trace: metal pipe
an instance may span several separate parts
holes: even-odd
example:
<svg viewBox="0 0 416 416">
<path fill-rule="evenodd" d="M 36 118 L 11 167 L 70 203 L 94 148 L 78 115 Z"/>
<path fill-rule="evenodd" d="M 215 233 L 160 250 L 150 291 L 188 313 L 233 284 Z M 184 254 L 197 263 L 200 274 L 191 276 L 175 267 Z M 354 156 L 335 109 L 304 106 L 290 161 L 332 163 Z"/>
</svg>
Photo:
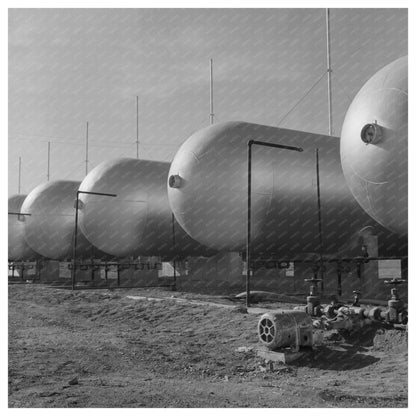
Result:
<svg viewBox="0 0 416 416">
<path fill-rule="evenodd" d="M 342 296 L 342 271 L 340 265 L 339 266 L 337 270 L 337 275 L 338 291 L 338 295 L 341 296 Z"/>
<path fill-rule="evenodd" d="M 37 258 L 35 262 L 36 274 L 37 279 L 40 283 L 41 279 L 41 265 L 40 267 L 41 261 L 38 259 Z"/>
<path fill-rule="evenodd" d="M 176 243 L 175 234 L 175 220 L 173 212 L 172 214 L 172 235 L 173 251 L 175 252 Z M 176 278 L 177 280 L 176 271 L 176 255 L 173 260 L 173 269 L 174 267 L 173 274 L 173 283 L 172 290 L 175 291 L 176 291 Z"/>
<path fill-rule="evenodd" d="M 210 59 L 210 123 L 211 125 L 214 124 L 214 105 L 213 98 L 214 100 L 213 93 L 213 59 Z"/>
<path fill-rule="evenodd" d="M 246 307 L 250 307 L 250 280 L 251 276 L 254 276 L 254 269 L 252 274 L 251 261 L 251 173 L 252 151 L 252 146 L 257 145 L 267 147 L 277 148 L 287 150 L 302 152 L 304 150 L 298 147 L 288 146 L 267 142 L 260 141 L 254 140 L 249 140 L 247 144 L 248 148 L 247 160 L 248 170 L 248 183 L 247 206 L 247 228 L 246 251 L 246 265 L 247 263 L 246 272 Z"/>
<path fill-rule="evenodd" d="M 407 256 L 382 256 L 380 257 L 356 257 L 334 258 L 329 258 L 323 257 L 323 262 L 333 263 L 334 262 L 351 262 L 355 261 L 360 262 L 365 262 L 377 260 L 384 260 L 403 259 L 407 259 Z M 288 262 L 297 263 L 308 263 L 315 264 L 321 261 L 318 259 L 284 259 L 274 260 L 271 258 L 266 258 L 264 259 L 259 259 L 262 261 L 275 261 L 279 263 L 290 263 Z"/>
<path fill-rule="evenodd" d="M 72 290 L 76 289 L 75 288 L 76 278 L 76 260 L 77 244 L 78 224 L 78 220 L 79 200 L 79 191 L 77 191 L 76 205 L 75 210 L 76 208 L 75 219 L 74 242 L 73 246 L 72 265 Z"/>
<path fill-rule="evenodd" d="M 48 141 L 48 149 L 47 166 L 47 180 L 49 183 L 50 177 L 50 141 Z"/>
<path fill-rule="evenodd" d="M 357 262 L 356 267 L 357 276 L 360 281 L 361 281 L 362 273 L 361 266 L 361 262 Z"/>
<path fill-rule="evenodd" d="M 329 124 L 328 129 L 328 133 L 331 137 L 333 135 L 333 131 L 332 108 L 332 73 L 331 62 L 330 39 L 330 10 L 328 7 L 326 10 L 326 34 L 327 56 L 327 71 L 328 93 L 328 120 Z"/>
<path fill-rule="evenodd" d="M 247 233 L 246 256 L 246 307 L 250 307 L 250 284 L 251 262 L 251 227 L 251 169 L 252 149 L 252 145 L 249 140 L 248 149 L 248 195 L 247 204 L 248 202 L 247 209 Z"/>
<path fill-rule="evenodd" d="M 85 173 L 87 176 L 88 172 L 88 149 L 89 131 L 89 123 L 87 120 L 86 127 L 86 158 L 85 162 L 86 166 L 85 165 L 86 169 Z"/>
<path fill-rule="evenodd" d="M 108 271 L 107 262 L 105 262 L 104 270 L 105 272 L 105 278 L 106 286 L 108 286 Z"/>
<path fill-rule="evenodd" d="M 139 159 L 139 98 L 140 97 L 136 96 L 136 158 Z"/>
<path fill-rule="evenodd" d="M 96 192 L 82 191 L 78 190 L 76 195 L 76 199 L 75 210 L 76 208 L 75 217 L 74 242 L 73 244 L 72 267 L 72 290 L 76 289 L 75 288 L 76 278 L 76 265 L 77 245 L 78 223 L 79 200 L 79 195 L 82 194 L 98 195 L 103 196 L 115 197 L 118 195 L 114 194 Z M 88 122 L 87 124 L 87 131 L 88 129 Z"/>
<path fill-rule="evenodd" d="M 117 194 L 105 193 L 98 192 L 86 191 L 77 191 L 77 197 L 80 194 L 82 194 L 96 195 L 100 196 L 117 197 Z"/>
<path fill-rule="evenodd" d="M 321 207 L 320 186 L 319 163 L 319 150 L 320 149 L 316 148 L 316 178 L 317 194 L 318 216 L 318 223 L 319 245 L 320 264 L 321 284 L 321 293 L 324 289 L 324 284 L 323 261 L 323 243 L 322 226 Z"/>
<path fill-rule="evenodd" d="M 22 193 L 21 192 L 21 157 L 19 157 L 19 161 L 18 176 L 18 194 Z"/>
</svg>

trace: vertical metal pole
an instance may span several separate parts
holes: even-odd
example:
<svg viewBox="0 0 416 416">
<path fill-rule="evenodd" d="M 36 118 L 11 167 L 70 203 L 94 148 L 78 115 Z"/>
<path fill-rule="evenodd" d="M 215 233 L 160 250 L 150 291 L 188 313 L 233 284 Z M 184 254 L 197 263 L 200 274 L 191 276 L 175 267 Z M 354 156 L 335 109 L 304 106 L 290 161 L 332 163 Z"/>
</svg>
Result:
<svg viewBox="0 0 416 416">
<path fill-rule="evenodd" d="M 14 263 L 12 263 L 12 279 L 14 279 L 14 275 L 15 267 Z"/>
<path fill-rule="evenodd" d="M 85 168 L 86 168 L 85 172 L 86 176 L 88 173 L 88 148 L 89 142 L 88 144 L 89 138 L 89 122 L 87 122 L 86 125 L 86 157 L 85 164 L 86 164 Z"/>
<path fill-rule="evenodd" d="M 19 157 L 19 161 L 18 176 L 18 194 L 22 193 L 21 192 L 21 157 Z"/>
<path fill-rule="evenodd" d="M 140 97 L 136 96 L 136 158 L 139 159 L 139 98 Z"/>
<path fill-rule="evenodd" d="M 173 282 L 172 291 L 176 291 L 176 278 L 177 280 L 176 271 L 176 259 L 174 256 L 173 267 L 174 269 L 173 274 L 174 272 L 173 278 Z"/>
<path fill-rule="evenodd" d="M 404 258 L 400 260 L 401 266 L 401 279 L 402 279 L 408 280 L 408 259 L 406 258 Z"/>
<path fill-rule="evenodd" d="M 361 281 L 362 274 L 361 271 L 361 262 L 359 261 L 357 261 L 356 266 L 356 271 L 358 279 Z"/>
<path fill-rule="evenodd" d="M 250 291 L 251 259 L 250 255 L 251 247 L 251 169 L 252 149 L 252 145 L 249 141 L 248 148 L 248 183 L 247 206 L 247 231 L 246 254 L 246 265 L 247 263 L 246 270 L 246 307 L 250 307 Z"/>
<path fill-rule="evenodd" d="M 337 269 L 338 287 L 338 295 L 341 296 L 342 296 L 342 274 L 341 265 L 339 264 Z"/>
<path fill-rule="evenodd" d="M 50 177 L 50 141 L 48 141 L 48 150 L 47 167 L 47 180 L 49 183 Z"/>
<path fill-rule="evenodd" d="M 76 198 L 76 202 L 75 223 L 74 236 L 73 245 L 72 266 L 72 290 L 76 289 L 75 288 L 76 278 L 76 267 L 77 245 L 78 223 L 79 198 L 79 191 L 77 191 Z"/>
<path fill-rule="evenodd" d="M 35 276 L 34 281 L 36 278 L 39 282 L 40 280 L 40 276 L 39 263 L 37 258 L 35 261 Z"/>
<path fill-rule="evenodd" d="M 175 232 L 175 218 L 173 212 L 172 215 L 172 239 L 174 255 L 173 268 L 174 266 L 173 277 L 173 282 L 172 291 L 176 291 L 177 276 L 176 273 L 176 256 L 175 249 L 176 245 Z"/>
<path fill-rule="evenodd" d="M 120 286 L 120 264 L 117 264 L 117 284 L 119 288 Z"/>
<path fill-rule="evenodd" d="M 213 59 L 210 59 L 210 123 L 211 125 L 214 124 L 214 111 L 213 92 Z"/>
<path fill-rule="evenodd" d="M 319 242 L 320 262 L 321 286 L 321 291 L 325 290 L 324 289 L 324 284 L 323 261 L 323 241 L 322 230 L 321 207 L 320 186 L 319 163 L 319 150 L 320 149 L 316 148 L 316 174 L 317 194 L 318 216 L 318 224 Z"/>
<path fill-rule="evenodd" d="M 328 7 L 326 10 L 326 26 L 327 60 L 327 71 L 328 93 L 328 120 L 329 124 L 328 129 L 328 133 L 331 137 L 333 135 L 333 131 L 332 108 L 332 70 L 331 65 L 330 42 L 330 10 Z"/>
<path fill-rule="evenodd" d="M 247 229 L 246 252 L 247 271 L 246 276 L 246 306 L 248 307 L 250 304 L 250 281 L 251 277 L 254 277 L 254 266 L 252 270 L 251 263 L 251 191 L 252 183 L 251 185 L 252 167 L 252 145 L 258 145 L 268 147 L 290 150 L 301 152 L 304 150 L 301 148 L 260 141 L 253 140 L 249 140 L 247 144 L 248 148 L 247 156 L 248 174 L 247 202 Z"/>
</svg>

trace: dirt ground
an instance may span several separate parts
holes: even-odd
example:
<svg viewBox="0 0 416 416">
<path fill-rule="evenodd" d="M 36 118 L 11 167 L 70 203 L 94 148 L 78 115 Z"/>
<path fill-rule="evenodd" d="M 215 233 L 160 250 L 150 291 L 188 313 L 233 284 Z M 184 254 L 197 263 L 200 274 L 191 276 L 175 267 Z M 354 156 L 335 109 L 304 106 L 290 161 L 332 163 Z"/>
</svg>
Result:
<svg viewBox="0 0 416 416">
<path fill-rule="evenodd" d="M 294 364 L 271 366 L 256 355 L 258 314 L 246 314 L 238 302 L 204 295 L 194 295 L 158 289 L 82 290 L 73 291 L 38 285 L 9 285 L 9 407 L 304 407 L 407 407 L 407 336 L 406 332 L 374 330 L 360 340 L 346 342 L 332 333 L 325 345 Z M 180 301 L 176 298 L 220 303 L 229 307 Z M 284 303 L 274 307 L 288 307 Z M 133 300 L 126 296 L 141 297 Z"/>
</svg>

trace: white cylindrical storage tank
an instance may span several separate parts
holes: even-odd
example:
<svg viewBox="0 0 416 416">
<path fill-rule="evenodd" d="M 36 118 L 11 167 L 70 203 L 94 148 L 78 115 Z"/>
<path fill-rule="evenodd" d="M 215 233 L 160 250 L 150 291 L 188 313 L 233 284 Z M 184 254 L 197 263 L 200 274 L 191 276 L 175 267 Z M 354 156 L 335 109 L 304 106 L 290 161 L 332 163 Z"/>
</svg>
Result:
<svg viewBox="0 0 416 416">
<path fill-rule="evenodd" d="M 407 235 L 408 221 L 408 177 L 408 150 L 408 61 L 407 56 L 399 59 L 381 69 L 363 86 L 354 99 L 349 108 L 344 121 L 341 136 L 341 158 L 343 170 L 348 184 L 355 198 L 367 213 L 378 222 L 390 230 L 401 235 Z"/>
<path fill-rule="evenodd" d="M 252 251 L 259 253 L 273 254 L 280 258 L 304 258 L 312 253 L 320 253 L 317 187 L 316 149 L 319 149 L 321 219 L 324 254 L 334 255 L 348 246 L 360 230 L 371 225 L 379 238 L 379 254 L 394 254 L 406 248 L 365 213 L 355 200 L 347 186 L 341 167 L 338 138 L 243 122 L 226 122 L 207 127 L 197 132 L 182 144 L 171 165 L 168 182 L 169 201 L 176 218 L 189 235 L 202 244 L 217 250 L 236 251 L 245 249 L 247 230 L 247 204 L 248 176 L 247 145 L 250 140 L 255 140 L 302 148 L 302 152 L 253 145 L 252 162 Z"/>
<path fill-rule="evenodd" d="M 166 182 L 170 164 L 166 162 L 122 158 L 103 162 L 92 170 L 85 178 L 80 187 L 81 191 L 115 194 L 117 197 L 84 194 L 80 194 L 80 226 L 85 236 L 99 249 L 116 257 L 139 256 L 161 256 L 168 259 L 191 256 L 207 256 L 215 254 L 214 250 L 209 250 L 190 238 L 175 220 L 170 209 L 167 195 Z"/>
<path fill-rule="evenodd" d="M 60 181 L 52 181 L 39 185 L 31 192 L 27 196 L 21 208 L 23 212 L 31 214 L 25 218 L 24 233 L 26 241 L 33 250 L 46 258 L 56 260 L 62 260 L 72 258 L 74 232 L 75 228 L 75 201 L 80 182 L 59 180 Z M 77 253 L 77 258 L 101 257 L 102 253 L 95 249 L 86 239 L 79 230 L 78 232 Z"/>
<path fill-rule="evenodd" d="M 8 202 L 8 259 L 11 261 L 17 261 L 32 260 L 39 256 L 29 246 L 24 238 L 24 221 L 21 220 L 25 217 L 16 215 L 17 213 L 22 213 L 21 208 L 26 195 L 18 194 L 9 197 Z"/>
</svg>

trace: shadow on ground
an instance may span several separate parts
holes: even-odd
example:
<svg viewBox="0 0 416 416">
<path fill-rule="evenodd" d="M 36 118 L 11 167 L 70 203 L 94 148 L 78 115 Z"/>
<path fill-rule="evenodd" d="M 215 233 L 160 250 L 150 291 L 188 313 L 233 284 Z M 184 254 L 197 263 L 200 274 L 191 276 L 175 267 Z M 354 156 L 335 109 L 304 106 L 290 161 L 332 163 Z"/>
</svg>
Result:
<svg viewBox="0 0 416 416">
<path fill-rule="evenodd" d="M 371 365 L 379 361 L 380 359 L 368 354 L 359 353 L 360 347 L 354 347 L 350 346 L 338 347 L 335 349 L 330 347 L 322 346 L 317 350 L 313 351 L 300 359 L 294 362 L 293 365 L 299 367 L 307 367 L 325 370 L 345 371 L 361 369 Z"/>
</svg>

